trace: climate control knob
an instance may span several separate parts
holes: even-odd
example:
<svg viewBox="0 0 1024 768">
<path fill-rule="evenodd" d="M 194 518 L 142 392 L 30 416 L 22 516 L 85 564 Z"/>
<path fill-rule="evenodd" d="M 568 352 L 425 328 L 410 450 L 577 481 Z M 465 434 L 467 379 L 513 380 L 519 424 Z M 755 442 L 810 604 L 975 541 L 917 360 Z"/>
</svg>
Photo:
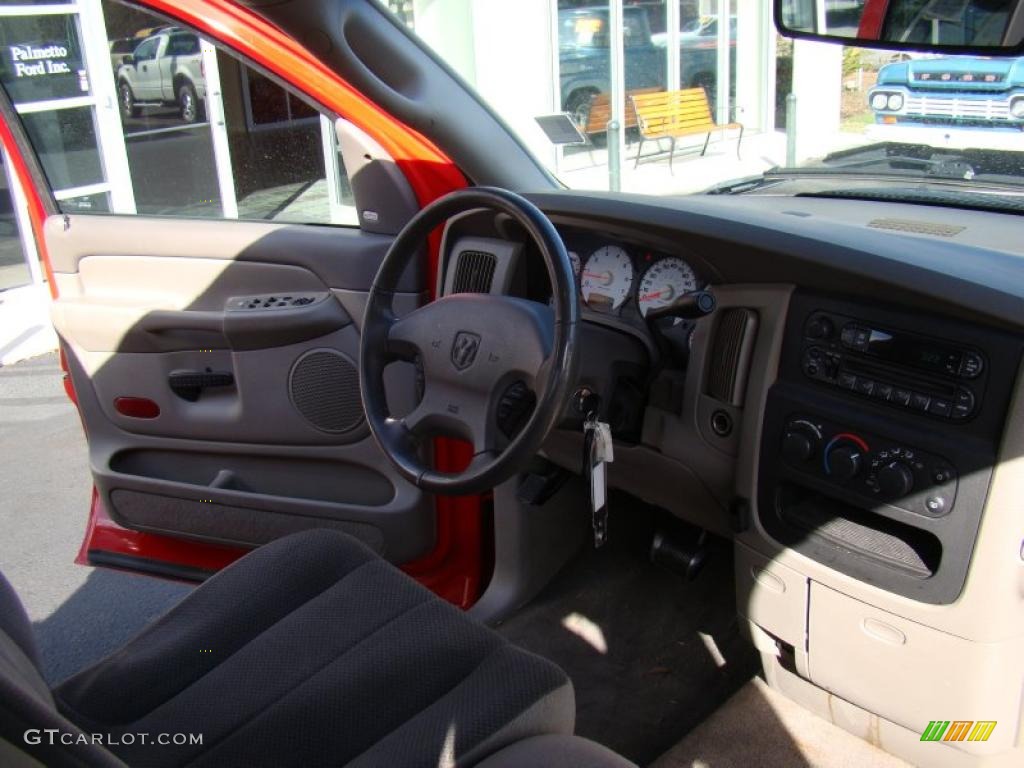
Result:
<svg viewBox="0 0 1024 768">
<path fill-rule="evenodd" d="M 833 448 L 828 452 L 826 465 L 828 474 L 837 479 L 843 481 L 850 480 L 859 474 L 862 462 L 862 451 L 858 446 L 851 444 L 842 444 Z"/>
<path fill-rule="evenodd" d="M 858 435 L 848 432 L 844 432 L 834 436 L 827 444 L 824 451 L 824 468 L 825 474 L 841 482 L 849 481 L 860 473 L 864 458 L 870 451 L 868 444 Z"/>
<path fill-rule="evenodd" d="M 786 433 L 783 440 L 782 451 L 784 458 L 791 464 L 798 465 L 807 461 L 812 458 L 815 447 L 812 436 L 800 430 L 791 430 Z"/>
<path fill-rule="evenodd" d="M 877 476 L 878 488 L 884 497 L 892 499 L 899 499 L 905 497 L 914 489 L 914 476 L 912 470 L 904 463 L 900 461 L 892 461 L 878 471 Z"/>
</svg>

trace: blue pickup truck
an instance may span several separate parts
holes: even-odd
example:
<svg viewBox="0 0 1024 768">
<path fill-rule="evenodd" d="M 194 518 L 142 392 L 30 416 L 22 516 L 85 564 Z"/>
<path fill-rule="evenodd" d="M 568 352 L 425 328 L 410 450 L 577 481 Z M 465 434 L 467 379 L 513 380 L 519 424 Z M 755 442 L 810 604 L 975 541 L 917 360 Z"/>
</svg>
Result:
<svg viewBox="0 0 1024 768">
<path fill-rule="evenodd" d="M 887 64 L 880 69 L 876 85 L 869 91 L 868 102 L 874 113 L 876 124 L 891 126 L 940 127 L 1020 132 L 1024 127 L 1024 58 L 943 57 L 904 61 Z"/>
</svg>

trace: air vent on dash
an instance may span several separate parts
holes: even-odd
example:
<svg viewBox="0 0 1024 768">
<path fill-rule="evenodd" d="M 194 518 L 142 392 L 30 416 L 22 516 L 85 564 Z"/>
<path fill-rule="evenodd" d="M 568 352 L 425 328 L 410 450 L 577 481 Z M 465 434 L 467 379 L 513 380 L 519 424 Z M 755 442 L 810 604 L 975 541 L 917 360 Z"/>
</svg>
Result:
<svg viewBox="0 0 1024 768">
<path fill-rule="evenodd" d="M 964 230 L 964 226 L 946 224 L 940 222 L 887 218 L 881 218 L 870 221 L 867 226 L 874 228 L 921 234 L 949 237 L 955 236 Z"/>
<path fill-rule="evenodd" d="M 759 318 L 755 311 L 744 308 L 721 309 L 715 333 L 711 353 L 706 393 L 721 402 L 740 407 L 743 403 Z"/>
<path fill-rule="evenodd" d="M 473 250 L 464 250 L 458 254 L 455 274 L 452 285 L 452 293 L 490 293 L 497 264 L 497 259 L 494 254 Z"/>
</svg>

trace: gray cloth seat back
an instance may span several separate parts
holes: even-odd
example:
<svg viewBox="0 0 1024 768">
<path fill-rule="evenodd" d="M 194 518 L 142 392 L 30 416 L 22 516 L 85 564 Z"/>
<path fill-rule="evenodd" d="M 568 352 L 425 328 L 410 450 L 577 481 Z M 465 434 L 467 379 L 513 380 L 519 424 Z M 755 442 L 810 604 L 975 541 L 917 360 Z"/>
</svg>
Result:
<svg viewBox="0 0 1024 768">
<path fill-rule="evenodd" d="M 349 536 L 324 529 L 286 536 L 256 550 L 213 577 L 114 653 L 49 691 L 38 672 L 28 619 L 6 582 L 0 590 L 3 611 L 0 664 L 0 739 L 45 765 L 218 766 L 470 766 L 523 739 L 546 734 L 570 735 L 574 729 L 575 705 L 572 685 L 560 668 L 513 645 L 441 599 Z M 51 728 L 72 736 L 70 745 L 25 744 L 24 730 Z M 187 736 L 188 742 L 155 743 L 159 734 Z M 106 748 L 77 738 L 83 732 L 101 735 Z M 127 740 L 127 734 L 150 734 L 149 740 Z"/>
<path fill-rule="evenodd" d="M 38 652 L 33 639 L 31 624 L 21 603 L 7 579 L 0 573 L 0 765 L 6 767 L 43 765 L 55 768 L 86 766 L 123 766 L 122 762 L 101 746 L 88 743 L 89 739 L 79 728 L 58 712 L 52 694 L 38 668 Z M 72 752 L 57 738 L 56 743 L 50 743 L 53 732 L 64 734 L 64 739 L 86 740 Z"/>
</svg>

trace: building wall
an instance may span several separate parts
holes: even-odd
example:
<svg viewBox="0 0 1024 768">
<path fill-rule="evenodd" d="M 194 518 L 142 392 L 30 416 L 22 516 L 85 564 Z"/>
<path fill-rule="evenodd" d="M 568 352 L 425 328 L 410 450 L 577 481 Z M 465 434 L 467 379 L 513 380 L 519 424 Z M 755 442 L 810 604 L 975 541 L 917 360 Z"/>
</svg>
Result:
<svg viewBox="0 0 1024 768">
<path fill-rule="evenodd" d="M 554 162 L 554 149 L 534 121 L 533 117 L 557 111 L 557 42 L 553 40 L 554 0 L 413 0 L 415 32 L 491 104 L 537 156 Z"/>
</svg>

